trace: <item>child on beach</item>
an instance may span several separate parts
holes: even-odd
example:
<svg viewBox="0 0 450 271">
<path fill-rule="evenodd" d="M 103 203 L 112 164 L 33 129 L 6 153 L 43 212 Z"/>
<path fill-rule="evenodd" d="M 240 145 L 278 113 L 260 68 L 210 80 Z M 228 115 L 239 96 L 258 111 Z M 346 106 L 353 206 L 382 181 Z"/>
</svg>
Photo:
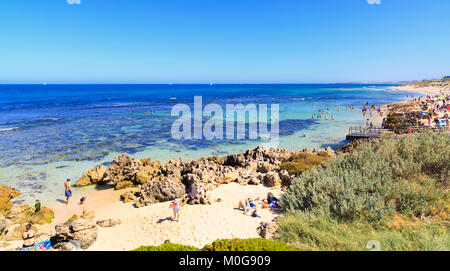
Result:
<svg viewBox="0 0 450 271">
<path fill-rule="evenodd" d="M 182 205 L 182 204 L 178 198 L 177 198 L 170 204 L 169 208 L 172 208 L 174 216 L 174 218 L 173 219 L 178 222 L 179 222 L 179 210 Z"/>
</svg>

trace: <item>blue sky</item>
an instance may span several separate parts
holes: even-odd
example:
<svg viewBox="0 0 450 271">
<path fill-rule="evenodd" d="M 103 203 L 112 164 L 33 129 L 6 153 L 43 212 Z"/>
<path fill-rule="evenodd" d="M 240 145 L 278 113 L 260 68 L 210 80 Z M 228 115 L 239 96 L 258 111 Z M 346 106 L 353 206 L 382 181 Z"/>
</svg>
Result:
<svg viewBox="0 0 450 271">
<path fill-rule="evenodd" d="M 69 5 L 66 0 L 6 0 L 0 2 L 0 83 L 151 83 L 284 83 L 311 83 L 409 80 L 439 77 L 450 72 L 450 0 L 382 0 L 380 4 L 369 5 L 366 0 L 81 0 L 80 4 Z"/>
</svg>

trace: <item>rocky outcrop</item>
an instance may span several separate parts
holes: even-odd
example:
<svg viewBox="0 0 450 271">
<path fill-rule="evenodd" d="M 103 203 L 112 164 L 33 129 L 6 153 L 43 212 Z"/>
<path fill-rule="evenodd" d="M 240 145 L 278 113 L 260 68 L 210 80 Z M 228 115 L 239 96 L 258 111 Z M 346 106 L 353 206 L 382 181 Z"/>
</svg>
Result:
<svg viewBox="0 0 450 271">
<path fill-rule="evenodd" d="M 36 212 L 31 208 L 33 207 L 27 205 L 13 206 L 12 199 L 20 195 L 16 190 L 0 184 L 0 218 L 3 222 L 8 220 L 8 225 L 2 223 L 3 226 L 6 227 L 3 231 L 7 230 L 10 225 L 25 224 L 23 223 L 41 224 L 39 225 L 51 223 L 54 217 L 54 213 L 52 209 L 42 206 L 41 207 L 40 211 Z"/>
<path fill-rule="evenodd" d="M 125 202 L 135 202 L 138 207 L 162 201 L 168 201 L 180 197 L 189 190 L 189 186 L 194 185 L 197 191 L 195 197 L 189 200 L 187 204 L 209 204 L 214 201 L 209 195 L 209 191 L 220 185 L 235 182 L 244 185 L 249 184 L 253 185 L 262 184 L 272 186 L 289 185 L 293 177 L 285 170 L 280 170 L 280 165 L 298 154 L 305 152 L 317 155 L 335 156 L 334 151 L 330 148 L 323 150 L 317 150 L 289 151 L 281 149 L 272 149 L 261 146 L 236 155 L 229 155 L 223 158 L 215 157 L 205 158 L 185 162 L 180 159 L 171 159 L 166 163 L 152 162 L 150 158 L 138 160 L 123 154 L 115 158 L 113 162 L 108 168 L 102 182 L 106 182 L 118 189 L 134 185 L 139 186 L 138 192 L 127 192 L 121 195 L 121 199 Z M 92 176 L 87 172 L 85 176 Z"/>
<path fill-rule="evenodd" d="M 4 215 L 8 214 L 10 210 L 13 206 L 13 204 L 10 200 L 20 195 L 21 194 L 14 189 L 0 184 L 0 215 Z"/>
<path fill-rule="evenodd" d="M 137 202 L 140 196 L 140 192 L 138 191 L 128 191 L 120 195 L 121 200 L 125 203 L 133 202 Z"/>
<path fill-rule="evenodd" d="M 175 181 L 171 179 L 166 178 L 166 179 L 161 181 L 151 180 L 147 182 L 141 186 L 140 192 L 141 198 L 140 196 L 139 201 L 136 206 L 139 207 L 151 204 L 158 202 L 174 200 L 175 198 L 179 198 L 183 196 L 185 192 L 185 186 L 180 182 Z"/>
<path fill-rule="evenodd" d="M 336 152 L 338 153 L 349 154 L 355 151 L 360 146 L 363 144 L 368 143 L 372 143 L 376 141 L 376 139 L 370 138 L 360 138 L 362 139 L 357 139 L 350 142 L 345 145 L 337 150 Z"/>
<path fill-rule="evenodd" d="M 5 217 L 10 220 L 15 224 L 22 224 L 26 223 L 37 224 L 41 225 L 51 223 L 54 217 L 54 212 L 52 209 L 42 206 L 40 211 L 36 212 L 30 206 L 26 205 L 22 205 L 15 207 L 11 208 L 9 213 Z"/>
<path fill-rule="evenodd" d="M 261 222 L 259 227 L 257 229 L 258 234 L 263 238 L 270 239 L 268 240 L 273 240 L 277 238 L 278 236 L 278 228 L 279 230 L 278 218 L 276 218 L 270 222 Z"/>
<path fill-rule="evenodd" d="M 92 219 L 78 219 L 74 221 L 58 224 L 55 227 L 55 235 L 52 237 L 50 239 L 55 249 L 59 249 L 64 250 L 72 246 L 65 243 L 69 243 L 69 241 L 73 240 L 80 245 L 81 249 L 86 249 L 90 246 L 96 241 L 97 237 L 97 226 L 96 222 Z"/>
<path fill-rule="evenodd" d="M 121 224 L 121 220 L 119 219 L 101 219 L 103 220 L 99 220 L 95 223 L 99 226 L 104 227 L 113 227 Z"/>
<path fill-rule="evenodd" d="M 11 224 L 12 223 L 11 220 L 1 217 L 0 218 L 0 239 L 2 235 L 6 232 L 8 228 Z"/>
<path fill-rule="evenodd" d="M 98 165 L 84 174 L 83 175 L 77 182 L 76 185 L 77 187 L 84 186 L 92 184 L 97 184 L 102 183 L 104 179 L 106 176 L 106 168 L 102 165 Z"/>
<path fill-rule="evenodd" d="M 391 112 L 387 115 L 385 123 L 385 128 L 393 130 L 396 134 L 401 134 L 408 133 L 409 131 L 409 127 L 414 127 L 419 125 L 420 116 L 420 112 L 418 111 L 415 111 L 411 112 Z"/>
<path fill-rule="evenodd" d="M 271 187 L 278 186 L 279 186 L 283 183 L 282 182 L 280 178 L 278 173 L 276 172 L 269 172 L 265 175 L 264 180 L 264 184 L 265 184 Z"/>
<path fill-rule="evenodd" d="M 103 181 L 111 185 L 116 189 L 121 189 L 132 185 L 136 183 L 136 174 L 140 171 L 144 164 L 140 160 L 130 157 L 128 154 L 124 153 L 115 158 L 112 163 L 108 168 L 106 175 Z"/>
</svg>

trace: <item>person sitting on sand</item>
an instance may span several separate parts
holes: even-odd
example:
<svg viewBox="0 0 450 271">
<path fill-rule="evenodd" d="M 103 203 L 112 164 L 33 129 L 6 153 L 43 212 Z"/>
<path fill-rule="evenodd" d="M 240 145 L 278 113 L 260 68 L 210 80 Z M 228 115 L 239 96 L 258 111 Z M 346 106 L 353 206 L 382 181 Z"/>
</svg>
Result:
<svg viewBox="0 0 450 271">
<path fill-rule="evenodd" d="M 238 209 L 242 209 L 244 212 L 245 213 L 249 208 L 250 210 L 250 203 L 249 205 L 250 198 L 249 198 L 245 200 L 244 203 L 241 201 L 239 201 Z"/>
<path fill-rule="evenodd" d="M 72 195 L 72 190 L 71 192 L 70 183 L 71 179 L 69 176 L 64 183 L 65 187 L 66 204 L 67 205 L 69 204 L 69 200 Z"/>
<path fill-rule="evenodd" d="M 26 248 L 31 247 L 35 245 L 37 241 L 36 236 L 36 231 L 33 230 L 31 224 L 27 224 L 26 227 L 26 231 L 22 233 L 23 243 L 23 248 Z"/>
<path fill-rule="evenodd" d="M 83 197 L 80 198 L 80 202 L 77 204 L 82 205 L 85 203 L 86 199 L 87 198 L 83 196 Z"/>
<path fill-rule="evenodd" d="M 243 209 L 243 214 L 246 215 L 254 217 L 258 217 L 256 206 L 256 205 L 252 199 L 250 198 L 249 198 L 245 200 L 245 202 L 244 204 L 241 200 L 239 203 L 238 209 Z"/>
</svg>

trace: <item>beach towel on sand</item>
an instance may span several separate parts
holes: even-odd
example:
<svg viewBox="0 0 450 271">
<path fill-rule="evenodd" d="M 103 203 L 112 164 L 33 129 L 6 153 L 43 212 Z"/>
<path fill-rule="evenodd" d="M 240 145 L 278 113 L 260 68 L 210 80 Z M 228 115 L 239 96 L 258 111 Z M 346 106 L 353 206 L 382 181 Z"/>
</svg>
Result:
<svg viewBox="0 0 450 271">
<path fill-rule="evenodd" d="M 21 250 L 24 251 L 43 251 L 53 249 L 52 245 L 50 241 L 51 240 L 44 240 L 31 247 L 22 248 Z"/>
</svg>

